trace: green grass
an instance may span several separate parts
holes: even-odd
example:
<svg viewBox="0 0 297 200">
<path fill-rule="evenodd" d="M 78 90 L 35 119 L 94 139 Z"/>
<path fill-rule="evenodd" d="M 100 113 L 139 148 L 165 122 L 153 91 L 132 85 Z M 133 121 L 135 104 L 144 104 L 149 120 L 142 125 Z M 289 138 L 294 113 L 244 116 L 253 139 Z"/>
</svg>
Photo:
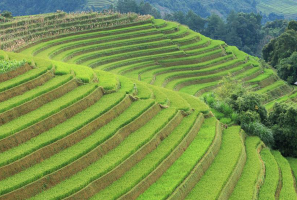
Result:
<svg viewBox="0 0 297 200">
<path fill-rule="evenodd" d="M 265 177 L 264 182 L 260 189 L 259 194 L 259 200 L 264 200 L 275 199 L 275 195 L 279 182 L 280 177 L 278 165 L 274 157 L 268 148 L 266 148 L 261 151 L 261 157 L 264 162 L 265 166 Z"/>
<path fill-rule="evenodd" d="M 20 187 L 46 175 L 51 173 L 76 160 L 88 153 L 111 137 L 121 128 L 135 119 L 139 116 L 154 103 L 151 99 L 147 101 L 139 101 L 134 103 L 125 111 L 115 119 L 98 130 L 88 137 L 59 153 L 28 169 L 6 179 L 0 182 L 0 193 L 6 192 Z M 66 122 L 60 129 L 62 133 L 66 132 L 71 133 L 94 119 L 98 117 L 118 103 L 124 97 L 123 93 L 115 93 L 117 94 L 106 95 L 96 104 L 74 118 Z M 35 143 L 43 137 L 48 140 L 50 136 L 42 135 L 44 136 L 39 137 Z M 86 119 L 81 120 L 83 116 L 88 116 Z M 59 129 L 55 128 L 55 132 Z M 73 127 L 69 126 L 73 124 Z M 50 130 L 49 132 L 46 134 L 50 134 Z"/>
<path fill-rule="evenodd" d="M 214 138 L 216 133 L 216 125 L 217 121 L 214 117 L 209 119 L 206 119 L 197 135 L 193 141 L 183 154 L 174 163 L 162 176 L 141 195 L 140 195 L 139 199 L 164 199 L 168 198 L 187 176 L 189 176 L 191 171 L 206 153 Z"/>
<path fill-rule="evenodd" d="M 138 149 L 146 143 L 174 117 L 176 110 L 174 109 L 165 109 L 158 114 L 144 126 L 138 130 L 128 136 L 120 145 L 100 159 L 85 169 L 50 189 L 41 193 L 31 199 L 43 199 L 62 198 L 74 193 L 79 190 L 87 186 L 91 182 L 99 178 L 118 165 L 134 153 Z"/>
<path fill-rule="evenodd" d="M 0 113 L 1 113 L 13 108 L 33 99 L 54 89 L 64 84 L 73 78 L 72 77 L 71 75 L 67 75 L 65 76 L 55 77 L 44 84 L 33 89 L 21 95 L 11 98 L 6 101 L 2 102 L 0 102 Z"/>
<path fill-rule="evenodd" d="M 292 170 L 296 180 L 297 178 L 297 159 L 296 158 L 288 157 L 287 159 L 290 164 Z"/>
<path fill-rule="evenodd" d="M 205 113 L 209 111 L 210 109 L 207 104 L 206 104 L 198 98 L 185 93 L 179 93 L 179 95 L 183 98 L 190 104 L 191 108 L 196 110 L 197 111 Z"/>
<path fill-rule="evenodd" d="M 0 74 L 5 73 L 12 70 L 17 69 L 19 67 L 23 66 L 25 63 L 25 61 L 8 60 L 3 60 L 4 58 L 4 56 L 0 54 Z"/>
<path fill-rule="evenodd" d="M 171 107 L 174 107 L 180 110 L 182 110 L 186 111 L 190 109 L 190 106 L 188 102 L 177 93 L 171 90 L 165 89 L 162 90 L 162 91 L 168 98 L 170 102 L 169 102 Z"/>
<path fill-rule="evenodd" d="M 259 82 L 266 79 L 270 77 L 274 74 L 275 74 L 273 70 L 271 69 L 266 69 L 263 71 L 265 72 L 255 78 L 248 81 L 246 82 L 250 83 L 254 83 Z"/>
<path fill-rule="evenodd" d="M 258 93 L 263 94 L 271 91 L 286 84 L 284 81 L 280 80 L 278 81 L 277 81 L 270 85 L 261 89 L 256 91 L 256 93 Z"/>
<path fill-rule="evenodd" d="M 21 75 L 9 80 L 0 83 L 0 92 L 2 92 L 4 91 L 20 85 L 23 83 L 24 83 L 38 77 L 39 76 L 45 73 L 48 70 L 45 68 L 41 68 L 37 69 L 34 69 L 30 70 L 24 74 Z"/>
<path fill-rule="evenodd" d="M 168 100 L 167 96 L 166 95 L 162 90 L 161 88 L 151 85 L 146 85 L 152 90 L 154 97 L 155 101 L 159 103 L 160 104 L 166 104 Z"/>
<path fill-rule="evenodd" d="M 102 191 L 97 194 L 90 199 L 102 199 L 106 200 L 111 199 L 115 199 L 119 197 L 128 191 L 147 176 L 160 165 L 160 164 L 169 154 L 173 152 L 179 143 L 180 143 L 190 130 L 194 123 L 197 117 L 198 111 L 183 119 L 183 120 L 167 138 L 165 138 L 157 148 L 149 154 L 123 176 L 111 185 L 106 188 Z"/>
<path fill-rule="evenodd" d="M 244 168 L 240 178 L 236 185 L 232 194 L 230 198 L 230 200 L 234 200 L 241 199 L 243 200 L 248 199 L 246 200 L 255 199 L 253 198 L 257 196 L 257 187 L 258 181 L 259 179 L 263 179 L 263 174 L 261 174 L 262 166 L 262 165 L 257 149 L 261 142 L 261 140 L 257 137 L 247 137 L 245 143 L 247 156 L 247 160 Z"/>
<path fill-rule="evenodd" d="M 297 196 L 294 185 L 294 176 L 293 176 L 289 162 L 282 156 L 280 152 L 276 151 L 272 151 L 272 153 L 274 156 L 281 170 L 282 174 L 282 186 L 279 198 L 281 200 L 285 200 L 289 199 L 292 200 L 297 199 Z"/>
<path fill-rule="evenodd" d="M 119 81 L 116 75 L 112 73 L 107 72 L 100 70 L 95 70 L 95 72 L 99 81 L 99 86 L 103 87 L 106 90 L 115 90 L 117 89 L 119 85 Z"/>
<path fill-rule="evenodd" d="M 93 84 L 88 84 L 90 85 L 81 86 L 68 93 L 61 97 L 29 113 L 9 122 L 1 126 L 0 140 L 1 139 L 7 137 L 19 131 L 44 119 L 49 116 L 58 112 L 83 98 L 95 90 L 95 85 Z"/>
<path fill-rule="evenodd" d="M 197 198 L 210 200 L 213 199 L 217 199 L 219 195 L 232 173 L 238 161 L 242 151 L 243 145 L 239 134 L 240 128 L 238 127 L 231 127 L 224 131 L 222 143 L 221 148 L 213 163 L 204 175 L 191 192 L 186 199 L 197 199 Z"/>
<path fill-rule="evenodd" d="M 211 82 L 199 84 L 190 85 L 182 88 L 178 91 L 183 92 L 194 95 L 199 91 L 208 87 L 210 87 L 218 85 L 219 82 L 217 81 L 213 81 L 215 82 Z"/>
</svg>

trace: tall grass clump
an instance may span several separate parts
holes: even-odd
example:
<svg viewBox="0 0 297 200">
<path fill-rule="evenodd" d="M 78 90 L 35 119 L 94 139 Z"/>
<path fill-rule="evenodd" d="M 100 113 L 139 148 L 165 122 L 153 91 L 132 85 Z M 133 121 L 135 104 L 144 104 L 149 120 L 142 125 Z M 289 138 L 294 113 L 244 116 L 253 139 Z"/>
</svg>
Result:
<svg viewBox="0 0 297 200">
<path fill-rule="evenodd" d="M 4 57 L 0 57 L 0 74 L 3 73 L 5 73 L 12 70 L 24 65 L 27 62 L 24 60 L 20 61 L 12 60 L 4 60 Z"/>
</svg>

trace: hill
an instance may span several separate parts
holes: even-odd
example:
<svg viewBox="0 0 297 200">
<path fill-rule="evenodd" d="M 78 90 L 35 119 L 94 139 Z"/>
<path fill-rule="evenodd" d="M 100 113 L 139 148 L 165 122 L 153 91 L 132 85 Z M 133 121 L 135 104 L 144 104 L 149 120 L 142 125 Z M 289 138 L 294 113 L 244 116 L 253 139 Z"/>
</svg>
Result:
<svg viewBox="0 0 297 200">
<path fill-rule="evenodd" d="M 277 101 L 283 95 L 288 95 L 290 101 L 296 101 L 296 94 L 291 87 L 279 79 L 271 69 L 263 69 L 258 59 L 248 55 L 221 41 L 212 40 L 177 23 L 154 19 L 149 16 L 139 16 L 135 14 L 97 13 L 62 15 L 56 13 L 45 16 L 25 17 L 12 22 L 1 23 L 1 46 L 0 57 L 5 67 L 0 76 L 0 199 L 137 199 L 198 199 L 250 199 L 258 197 L 262 199 L 296 199 L 295 178 L 291 171 L 296 172 L 296 159 L 285 160 L 278 151 L 270 151 L 258 137 L 246 135 L 238 125 L 224 129 L 220 122 L 212 114 L 209 107 L 192 94 L 197 96 L 218 86 L 218 82 L 224 75 L 231 73 L 234 78 L 254 87 L 255 92 L 268 94 L 267 102 Z"/>
</svg>

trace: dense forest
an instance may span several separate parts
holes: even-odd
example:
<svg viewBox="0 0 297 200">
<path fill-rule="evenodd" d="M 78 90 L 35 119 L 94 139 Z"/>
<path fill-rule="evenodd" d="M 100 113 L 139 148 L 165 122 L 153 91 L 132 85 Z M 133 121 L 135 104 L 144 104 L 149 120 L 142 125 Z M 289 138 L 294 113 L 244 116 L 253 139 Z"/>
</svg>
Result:
<svg viewBox="0 0 297 200">
<path fill-rule="evenodd" d="M 3 11 L 7 10 L 11 12 L 14 16 L 18 15 L 31 15 L 45 13 L 54 12 L 58 10 L 62 10 L 66 12 L 77 11 L 83 10 L 85 3 L 86 5 L 86 0 L 33 0 L 1 0 L 0 3 L 0 10 Z"/>
</svg>

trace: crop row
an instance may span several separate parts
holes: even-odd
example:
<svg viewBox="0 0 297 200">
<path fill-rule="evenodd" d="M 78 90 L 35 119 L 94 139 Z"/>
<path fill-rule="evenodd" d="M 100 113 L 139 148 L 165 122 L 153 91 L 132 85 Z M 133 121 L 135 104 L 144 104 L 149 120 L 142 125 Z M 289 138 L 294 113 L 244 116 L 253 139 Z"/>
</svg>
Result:
<svg viewBox="0 0 297 200">
<path fill-rule="evenodd" d="M 239 134 L 239 127 L 231 127 L 224 131 L 221 148 L 218 154 L 215 158 L 213 162 L 204 175 L 187 197 L 186 199 L 195 199 L 198 197 L 202 199 L 217 199 L 221 192 L 231 175 L 236 166 L 238 161 L 239 161 L 244 147 L 243 146 L 242 141 Z"/>
<path fill-rule="evenodd" d="M 274 154 L 275 159 L 277 162 L 281 171 L 282 179 L 282 187 L 279 195 L 279 199 L 283 200 L 288 199 L 296 200 L 297 198 L 295 184 L 295 182 L 289 162 L 282 156 L 280 152 L 276 151 L 272 151 L 273 156 Z"/>
<path fill-rule="evenodd" d="M 62 198 L 70 195 L 84 188 L 90 183 L 95 180 L 99 178 L 118 165 L 134 153 L 138 149 L 150 140 L 163 126 L 175 116 L 176 110 L 174 109 L 166 109 L 162 111 L 145 125 L 138 130 L 129 135 L 121 144 L 112 151 L 108 153 L 99 160 L 94 163 L 87 168 L 66 180 L 54 187 L 46 191 L 41 193 L 32 199 L 41 199 Z"/>
<path fill-rule="evenodd" d="M 70 92 L 66 94 L 60 98 L 53 101 L 41 107 L 36 110 L 31 112 L 16 119 L 8 123 L 1 126 L 1 130 L 0 137 L 1 139 L 13 134 L 31 125 L 36 123 L 57 112 L 58 112 L 64 108 L 65 108 L 83 98 L 95 90 L 95 85 L 91 84 L 79 87 L 71 92 Z"/>
<path fill-rule="evenodd" d="M 6 183 L 10 184 L 3 184 L 3 191 L 8 191 L 22 186 L 53 172 L 58 170 L 65 166 L 70 164 L 93 150 L 117 133 L 117 131 L 127 124 L 130 123 L 152 105 L 153 101 L 148 101 L 144 102 L 137 102 L 133 104 L 119 116 L 93 133 L 88 137 L 64 150 L 54 155 L 48 159 L 27 169 L 1 182 Z M 99 117 L 106 112 L 123 99 L 123 93 L 118 94 L 112 94 L 104 96 L 100 101 L 90 108 L 61 125 L 54 129 L 62 131 L 61 135 L 70 134 L 74 131 L 77 130 L 87 124 L 91 121 Z M 43 134 L 38 140 L 49 141 L 53 139 Z M 86 114 L 89 114 L 87 118 L 82 121 L 82 116 L 86 116 Z M 75 125 L 72 128 L 71 125 Z"/>
<path fill-rule="evenodd" d="M 265 166 L 265 177 L 264 182 L 260 189 L 259 194 L 259 200 L 274 199 L 277 192 L 278 186 L 279 188 L 279 183 L 281 182 L 281 178 L 279 168 L 277 163 L 274 157 L 268 148 L 266 148 L 261 151 L 261 157 L 264 162 Z"/>
<path fill-rule="evenodd" d="M 45 73 L 48 70 L 45 68 L 38 68 L 40 69 L 36 69 L 28 71 L 28 72 L 17 77 L 4 82 L 0 83 L 0 92 L 2 92 L 9 89 L 14 87 L 31 80 Z"/>
<path fill-rule="evenodd" d="M 264 171 L 262 163 L 260 159 L 260 156 L 258 152 L 261 151 L 261 148 L 263 144 L 259 138 L 257 137 L 247 137 L 245 141 L 246 150 L 247 156 L 247 160 L 244 168 L 240 178 L 236 185 L 232 194 L 230 198 L 231 200 L 242 199 L 255 199 L 258 195 L 258 190 L 264 178 Z"/>
<path fill-rule="evenodd" d="M 197 134 L 195 138 L 189 146 L 185 151 L 157 181 L 147 190 L 141 195 L 139 199 L 164 199 L 170 196 L 173 192 L 190 173 L 195 166 L 207 151 L 213 140 L 215 136 L 216 131 L 215 130 L 216 118 L 212 118 L 210 119 L 206 119 L 203 124 L 201 128 Z"/>
<path fill-rule="evenodd" d="M 198 111 L 183 119 L 183 120 L 160 144 L 158 147 L 138 163 L 123 176 L 111 185 L 99 193 L 95 195 L 92 199 L 115 199 L 119 197 L 130 190 L 134 187 L 140 182 L 145 180 L 144 178 L 149 176 L 162 166 L 164 166 L 164 162 L 168 157 L 171 154 L 177 149 L 177 147 L 185 137 L 188 137 L 189 132 L 195 121 L 197 117 Z M 178 158 L 177 156 L 174 157 Z"/>
</svg>

